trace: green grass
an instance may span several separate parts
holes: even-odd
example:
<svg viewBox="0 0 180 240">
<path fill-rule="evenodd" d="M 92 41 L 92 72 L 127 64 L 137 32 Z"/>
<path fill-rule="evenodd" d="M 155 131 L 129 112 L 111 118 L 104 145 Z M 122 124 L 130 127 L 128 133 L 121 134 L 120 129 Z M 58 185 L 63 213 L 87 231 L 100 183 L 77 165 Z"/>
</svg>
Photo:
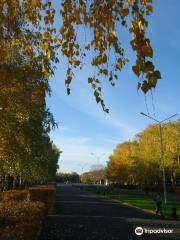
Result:
<svg viewBox="0 0 180 240">
<path fill-rule="evenodd" d="M 86 190 L 93 193 L 101 195 L 105 195 L 107 198 L 115 200 L 121 203 L 128 204 L 128 205 L 137 207 L 141 209 L 146 210 L 153 212 L 155 212 L 155 203 L 153 199 L 155 195 L 155 193 L 148 196 L 143 193 L 142 191 L 134 190 L 118 190 L 120 191 L 114 190 L 108 190 L 107 188 L 101 187 L 91 186 L 93 187 L 88 187 L 84 189 Z M 173 207 L 176 207 L 177 211 L 177 215 L 180 216 L 180 196 L 177 194 L 169 194 L 167 203 L 162 205 L 163 212 L 164 216 L 168 218 L 171 216 Z"/>
</svg>

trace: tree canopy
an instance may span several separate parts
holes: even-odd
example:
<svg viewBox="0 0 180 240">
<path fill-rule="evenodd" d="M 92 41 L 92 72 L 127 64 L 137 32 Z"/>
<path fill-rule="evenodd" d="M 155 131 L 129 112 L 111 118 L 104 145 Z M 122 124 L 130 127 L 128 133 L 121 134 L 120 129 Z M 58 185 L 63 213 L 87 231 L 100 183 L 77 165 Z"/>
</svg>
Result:
<svg viewBox="0 0 180 240">
<path fill-rule="evenodd" d="M 41 70 L 40 64 L 31 62 L 28 56 L 22 53 L 19 46 L 15 48 L 9 44 L 7 47 L 7 54 L 0 62 L 0 72 L 1 76 L 0 87 L 0 120 L 1 122 L 0 129 L 0 184 L 2 189 L 6 186 L 6 179 L 13 178 L 13 184 L 25 182 L 42 181 L 46 181 L 54 178 L 58 167 L 57 163 L 60 153 L 48 136 L 50 129 L 54 128 L 56 124 L 52 115 L 46 106 L 45 97 L 50 91 L 48 83 L 44 77 Z"/>
<path fill-rule="evenodd" d="M 128 61 L 122 42 L 123 35 L 122 31 L 123 27 L 131 36 L 130 44 L 136 56 L 136 60 L 132 68 L 133 72 L 142 80 L 138 80 L 138 89 L 140 89 L 145 93 L 156 86 L 157 80 L 161 78 L 161 74 L 155 67 L 152 60 L 153 56 L 153 49 L 147 35 L 148 21 L 148 17 L 153 11 L 152 0 L 97 0 L 93 1 L 77 0 L 63 0 L 59 2 L 60 14 L 57 13 L 52 0 L 45 1 L 39 0 L 4 0 L 0 2 L 0 17 L 1 21 L 0 30 L 0 41 L 1 61 L 9 54 L 7 45 L 15 48 L 20 46 L 20 51 L 30 59 L 30 62 L 38 63 L 43 74 L 47 80 L 54 71 L 54 64 L 61 60 L 61 56 L 66 57 L 67 61 L 66 78 L 65 82 L 68 94 L 70 93 L 70 86 L 73 76 L 75 68 L 82 68 L 84 64 L 88 62 L 94 69 L 94 75 L 88 77 L 88 82 L 92 89 L 97 102 L 100 103 L 104 111 L 108 112 L 103 100 L 101 90 L 101 82 L 104 77 L 113 85 L 119 77 L 118 75 Z M 59 27 L 55 24 L 56 18 L 61 23 Z M 81 39 L 83 34 L 84 40 Z"/>
<path fill-rule="evenodd" d="M 159 125 L 150 125 L 141 132 L 136 136 L 135 140 L 128 142 L 124 142 L 117 145 L 113 153 L 109 158 L 107 169 L 107 175 L 110 181 L 124 185 L 124 183 L 137 185 L 136 184 L 142 185 L 145 183 L 152 187 L 156 185 L 162 186 L 162 173 L 161 150 L 160 146 Z M 162 125 L 163 135 L 163 144 L 164 148 L 165 160 L 164 166 L 165 166 L 166 181 L 174 185 L 180 181 L 180 133 L 179 129 L 180 125 L 180 120 L 168 123 Z"/>
<path fill-rule="evenodd" d="M 92 165 L 92 166 L 90 170 L 90 171 L 85 172 L 81 174 L 80 179 L 81 177 L 81 182 L 84 183 L 95 183 L 93 184 L 97 183 L 101 184 L 102 182 L 104 183 L 106 179 L 106 170 L 104 166 L 102 165 Z"/>
</svg>

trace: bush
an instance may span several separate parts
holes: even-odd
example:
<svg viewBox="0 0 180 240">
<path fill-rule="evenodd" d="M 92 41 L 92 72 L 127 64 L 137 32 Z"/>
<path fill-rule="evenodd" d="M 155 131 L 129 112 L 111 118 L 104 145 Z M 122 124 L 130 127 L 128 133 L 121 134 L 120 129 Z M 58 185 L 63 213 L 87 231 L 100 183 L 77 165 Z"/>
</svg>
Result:
<svg viewBox="0 0 180 240">
<path fill-rule="evenodd" d="M 33 240 L 38 230 L 40 222 L 43 218 L 45 213 L 45 206 L 43 203 L 39 202 L 22 201 L 20 202 L 10 201 L 12 202 L 4 202 L 0 204 L 0 239 L 9 240 L 13 239 L 14 240 Z"/>
<path fill-rule="evenodd" d="M 0 201 L 4 202 L 9 201 L 22 201 L 27 199 L 27 191 L 25 190 L 13 190 L 9 191 L 0 193 Z"/>
<path fill-rule="evenodd" d="M 52 208 L 55 198 L 55 187 L 52 185 L 45 185 L 43 186 L 38 186 L 27 189 L 29 190 L 15 191 L 10 191 L 1 193 L 0 196 L 1 203 L 0 204 L 0 239 L 7 240 L 34 240 L 40 228 L 41 223 L 46 214 L 49 213 Z"/>
<path fill-rule="evenodd" d="M 30 201 L 39 201 L 44 203 L 46 208 L 46 213 L 48 213 L 52 211 L 51 205 L 52 206 L 55 200 L 55 187 L 52 185 L 43 185 L 45 186 L 40 186 L 29 188 L 27 198 Z"/>
</svg>

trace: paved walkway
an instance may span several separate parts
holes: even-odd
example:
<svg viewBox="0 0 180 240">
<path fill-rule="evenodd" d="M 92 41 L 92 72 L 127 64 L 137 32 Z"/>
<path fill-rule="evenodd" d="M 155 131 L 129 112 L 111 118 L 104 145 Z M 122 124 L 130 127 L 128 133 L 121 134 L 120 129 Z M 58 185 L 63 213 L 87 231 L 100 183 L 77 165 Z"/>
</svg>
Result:
<svg viewBox="0 0 180 240">
<path fill-rule="evenodd" d="M 141 211 L 137 209 L 122 205 L 106 199 L 84 192 L 78 188 L 70 186 L 60 186 L 57 190 L 56 202 L 53 214 L 49 216 L 45 219 L 40 238 L 39 240 L 137 240 L 135 239 L 144 240 L 176 240 L 180 239 L 180 222 L 170 221 L 163 221 L 150 214 Z M 144 228 L 158 229 L 160 228 L 173 229 L 176 234 L 144 234 L 140 236 L 135 235 L 134 231 L 137 226 Z"/>
</svg>

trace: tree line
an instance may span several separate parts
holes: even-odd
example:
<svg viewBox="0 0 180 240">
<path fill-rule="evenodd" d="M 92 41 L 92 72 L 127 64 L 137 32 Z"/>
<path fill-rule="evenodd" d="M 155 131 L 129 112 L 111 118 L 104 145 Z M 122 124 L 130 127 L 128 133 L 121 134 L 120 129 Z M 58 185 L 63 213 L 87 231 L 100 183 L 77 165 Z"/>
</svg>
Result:
<svg viewBox="0 0 180 240">
<path fill-rule="evenodd" d="M 56 182 L 61 183 L 80 183 L 80 178 L 79 174 L 75 172 L 70 173 L 66 173 L 60 172 L 56 174 Z"/>
<path fill-rule="evenodd" d="M 96 165 L 92 165 L 90 170 L 81 174 L 80 178 L 82 183 L 93 184 L 105 184 L 106 176 L 106 170 L 105 166 L 104 166 L 100 164 L 94 164 Z"/>
<path fill-rule="evenodd" d="M 114 150 L 113 154 L 109 157 L 109 161 L 107 163 L 107 176 L 110 182 L 118 184 L 122 186 L 128 185 L 141 186 L 145 188 L 158 189 L 162 189 L 162 171 L 161 150 L 160 143 L 159 126 L 154 124 L 147 127 L 141 132 L 135 136 L 134 140 L 125 142 L 118 144 Z M 172 187 L 180 184 L 180 120 L 176 121 L 167 123 L 162 125 L 163 136 L 164 156 L 165 158 L 164 165 L 166 177 L 166 184 Z"/>
<path fill-rule="evenodd" d="M 50 130 L 56 126 L 53 116 L 46 106 L 45 98 L 50 92 L 49 83 L 43 74 L 41 63 L 34 54 L 30 56 L 22 50 L 22 45 L 16 40 L 20 35 L 23 36 L 27 30 L 25 20 L 20 12 L 14 10 L 10 6 L 10 1 L 2 7 L 3 3 L 0 3 L 0 19 L 2 20 L 0 26 L 0 47 L 1 51 L 0 62 L 0 145 L 0 189 L 5 190 L 16 187 L 35 182 L 47 181 L 54 178 L 58 167 L 58 160 L 60 152 L 50 139 L 49 134 Z M 10 17 L 10 11 L 12 15 Z"/>
<path fill-rule="evenodd" d="M 46 106 L 45 99 L 47 93 L 49 93 L 49 85 L 42 75 L 39 66 L 29 60 L 26 56 L 20 55 L 20 50 L 18 51 L 9 47 L 11 61 L 5 58 L 3 62 L 1 60 L 0 71 L 1 76 L 0 91 L 1 100 L 0 105 L 1 108 L 0 113 L 0 176 L 1 177 L 0 182 L 1 189 L 7 189 L 27 183 L 34 182 L 47 181 L 55 177 L 55 174 L 58 167 L 57 163 L 59 158 L 60 152 L 50 139 L 48 135 L 51 129 L 56 126 L 53 116 Z M 12 60 L 12 54 L 16 54 L 16 62 Z"/>
<path fill-rule="evenodd" d="M 100 164 L 94 164 L 96 165 L 92 165 L 89 171 L 79 174 L 75 172 L 67 173 L 69 172 L 58 172 L 56 175 L 56 182 L 61 183 L 77 183 L 94 184 L 104 184 L 106 179 L 106 170 L 104 166 Z"/>
</svg>

